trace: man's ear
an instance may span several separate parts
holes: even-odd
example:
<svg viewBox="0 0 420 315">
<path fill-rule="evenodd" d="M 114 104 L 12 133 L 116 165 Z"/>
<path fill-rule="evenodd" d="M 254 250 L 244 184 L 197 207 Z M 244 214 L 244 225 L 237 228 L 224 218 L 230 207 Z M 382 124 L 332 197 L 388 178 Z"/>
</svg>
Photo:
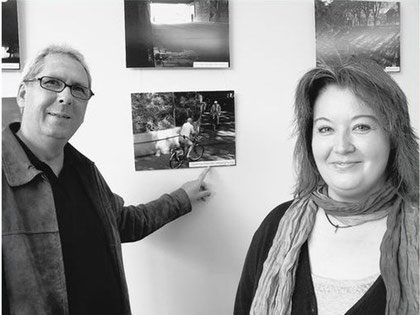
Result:
<svg viewBox="0 0 420 315">
<path fill-rule="evenodd" d="M 19 87 L 16 99 L 21 113 L 23 113 L 24 108 L 26 100 L 26 98 L 27 86 L 22 82 Z"/>
</svg>

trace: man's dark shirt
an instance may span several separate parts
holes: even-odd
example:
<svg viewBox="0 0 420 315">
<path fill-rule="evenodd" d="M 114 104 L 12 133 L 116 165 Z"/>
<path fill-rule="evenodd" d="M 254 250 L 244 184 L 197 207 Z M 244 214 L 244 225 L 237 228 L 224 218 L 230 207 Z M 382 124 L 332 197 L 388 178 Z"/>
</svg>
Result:
<svg viewBox="0 0 420 315">
<path fill-rule="evenodd" d="M 122 303 L 120 286 L 116 274 L 116 268 L 113 264 L 108 245 L 108 241 L 101 221 L 86 193 L 79 177 L 82 171 L 75 169 L 73 162 L 67 158 L 65 146 L 64 153 L 64 164 L 58 178 L 47 164 L 39 160 L 17 135 L 15 135 L 33 165 L 38 169 L 44 172 L 52 187 L 62 248 L 66 281 L 69 309 L 71 315 L 90 315 L 94 314 L 109 315 L 120 314 Z"/>
</svg>

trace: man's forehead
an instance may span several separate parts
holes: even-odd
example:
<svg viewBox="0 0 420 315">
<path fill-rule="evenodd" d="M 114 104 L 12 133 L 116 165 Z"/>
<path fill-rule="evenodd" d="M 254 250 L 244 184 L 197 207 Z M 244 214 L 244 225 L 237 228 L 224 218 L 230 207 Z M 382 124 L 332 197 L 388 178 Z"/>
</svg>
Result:
<svg viewBox="0 0 420 315">
<path fill-rule="evenodd" d="M 53 53 L 46 55 L 44 58 L 44 64 L 55 63 L 61 63 L 65 64 L 70 63 L 74 63 L 79 65 L 82 67 L 83 67 L 79 61 L 73 57 L 67 54 L 61 53 Z"/>
<path fill-rule="evenodd" d="M 88 76 L 86 71 L 82 64 L 76 59 L 66 54 L 61 54 L 58 53 L 47 55 L 44 59 L 43 65 L 40 70 L 39 74 L 51 76 L 55 76 L 61 79 L 68 79 L 76 81 L 81 84 L 85 85 L 89 84 L 88 80 Z"/>
</svg>

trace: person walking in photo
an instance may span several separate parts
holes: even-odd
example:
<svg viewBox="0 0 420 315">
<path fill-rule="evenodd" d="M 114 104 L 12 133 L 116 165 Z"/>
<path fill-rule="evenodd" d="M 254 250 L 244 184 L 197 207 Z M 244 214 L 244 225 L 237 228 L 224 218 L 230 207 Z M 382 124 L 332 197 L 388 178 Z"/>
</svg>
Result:
<svg viewBox="0 0 420 315">
<path fill-rule="evenodd" d="M 214 101 L 214 102 L 211 107 L 210 112 L 212 116 L 212 119 L 214 130 L 218 127 L 220 123 L 221 107 L 218 101 Z"/>
<path fill-rule="evenodd" d="M 293 200 L 279 205 L 263 221 L 253 238 L 247 254 L 237 292 L 234 315 L 336 314 L 359 315 L 414 315 L 419 313 L 419 156 L 417 138 L 410 124 L 406 96 L 394 80 L 376 62 L 353 58 L 348 61 L 321 65 L 305 74 L 298 84 L 295 96 L 296 134 L 295 158 L 297 170 L 297 182 Z"/>
<path fill-rule="evenodd" d="M 12 123 L 4 128 L 2 140 L 3 157 L 2 188 L 2 289 L 3 314 L 22 315 L 44 314 L 65 315 L 71 314 L 86 315 L 99 314 L 104 315 L 131 314 L 127 287 L 124 271 L 121 243 L 140 240 L 166 224 L 189 212 L 196 201 L 204 200 L 211 195 L 204 181 L 208 168 L 195 180 L 186 183 L 172 193 L 163 195 L 157 200 L 135 206 L 125 206 L 123 199 L 112 191 L 94 163 L 74 148 L 68 142 L 83 123 L 88 102 L 94 95 L 91 89 L 92 81 L 90 72 L 83 57 L 78 51 L 66 46 L 47 46 L 25 68 L 17 96 L 18 105 L 23 110 L 21 123 Z"/>
</svg>

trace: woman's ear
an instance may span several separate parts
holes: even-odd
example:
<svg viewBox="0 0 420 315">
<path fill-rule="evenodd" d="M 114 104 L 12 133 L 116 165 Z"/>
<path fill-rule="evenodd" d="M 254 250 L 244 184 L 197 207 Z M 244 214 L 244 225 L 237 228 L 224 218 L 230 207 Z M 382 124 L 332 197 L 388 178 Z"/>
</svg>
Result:
<svg viewBox="0 0 420 315">
<path fill-rule="evenodd" d="M 22 82 L 19 87 L 16 99 L 21 113 L 23 113 L 24 108 L 26 99 L 26 89 L 27 89 L 26 85 Z"/>
</svg>

